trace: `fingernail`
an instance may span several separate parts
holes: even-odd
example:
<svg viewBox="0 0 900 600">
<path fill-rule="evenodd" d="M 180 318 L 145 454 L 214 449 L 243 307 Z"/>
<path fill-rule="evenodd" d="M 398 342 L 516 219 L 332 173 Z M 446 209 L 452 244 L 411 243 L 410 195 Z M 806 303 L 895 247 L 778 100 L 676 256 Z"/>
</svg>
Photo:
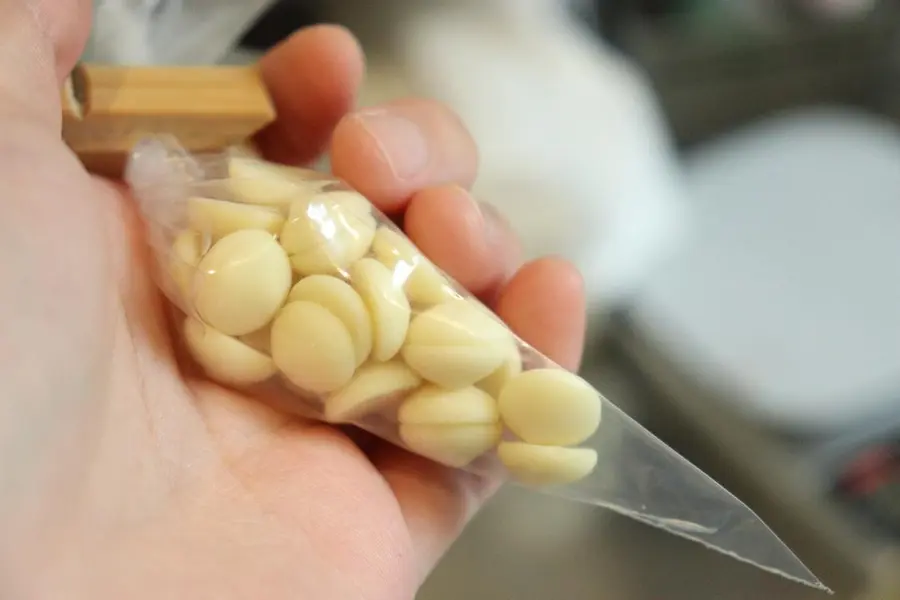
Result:
<svg viewBox="0 0 900 600">
<path fill-rule="evenodd" d="M 376 144 L 395 176 L 402 180 L 413 179 L 425 169 L 429 162 L 429 148 L 424 133 L 417 122 L 396 110 L 382 110 L 362 111 L 357 114 L 357 118 Z"/>
<path fill-rule="evenodd" d="M 496 208 L 485 202 L 475 200 L 474 203 L 482 218 L 485 239 L 489 247 L 495 247 L 502 243 L 501 217 Z"/>
<path fill-rule="evenodd" d="M 483 219 L 484 235 L 487 246 L 491 251 L 500 253 L 502 257 L 501 262 L 504 266 L 503 277 L 510 277 L 520 268 L 523 263 L 522 249 L 516 237 L 511 234 L 509 223 L 500 211 L 494 206 L 486 202 L 476 201 L 476 205 Z"/>
</svg>

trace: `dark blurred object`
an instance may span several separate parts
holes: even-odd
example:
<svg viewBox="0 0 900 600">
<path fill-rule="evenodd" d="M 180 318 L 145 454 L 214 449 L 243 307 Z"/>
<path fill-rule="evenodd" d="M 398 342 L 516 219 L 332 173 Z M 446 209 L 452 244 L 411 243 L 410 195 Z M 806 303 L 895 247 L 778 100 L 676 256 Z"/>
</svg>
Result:
<svg viewBox="0 0 900 600">
<path fill-rule="evenodd" d="M 835 21 L 859 18 L 875 10 L 882 0 L 791 0 L 785 3 L 794 10 L 797 15 L 804 18 L 818 20 Z"/>
<path fill-rule="evenodd" d="M 765 5 L 756 3 L 689 2 L 684 0 L 609 0 L 602 5 L 602 14 L 610 20 L 601 27 L 605 37 L 647 70 L 680 145 L 696 144 L 751 120 L 790 108 L 823 103 L 859 106 L 879 112 L 900 112 L 888 87 L 896 76 L 890 69 L 900 17 L 896 3 L 880 2 L 851 19 L 813 19 L 812 5 L 799 0 L 772 4 L 785 18 L 765 18 L 751 7 Z"/>
<path fill-rule="evenodd" d="M 888 418 L 876 419 L 869 427 L 834 441 L 819 452 L 819 461 L 829 474 L 831 491 L 844 508 L 873 536 L 900 538 L 900 415 L 887 415 Z"/>
<path fill-rule="evenodd" d="M 321 22 L 323 13 L 322 0 L 282 0 L 275 3 L 256 21 L 239 42 L 241 46 L 250 49 L 263 51 L 267 50 L 281 41 L 300 28 Z M 340 0 L 325 0 L 326 2 Z"/>
</svg>

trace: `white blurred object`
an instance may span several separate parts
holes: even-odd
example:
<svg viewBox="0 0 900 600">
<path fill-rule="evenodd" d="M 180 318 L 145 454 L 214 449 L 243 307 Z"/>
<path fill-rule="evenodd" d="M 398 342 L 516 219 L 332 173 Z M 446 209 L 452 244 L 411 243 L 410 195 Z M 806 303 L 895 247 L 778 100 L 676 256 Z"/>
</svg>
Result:
<svg viewBox="0 0 900 600">
<path fill-rule="evenodd" d="M 680 172 L 650 86 L 628 62 L 578 26 L 562 0 L 388 0 L 368 9 L 364 3 L 344 0 L 343 20 L 361 33 L 365 49 L 387 46 L 394 50 L 385 62 L 373 61 L 368 86 L 384 80 L 391 96 L 414 93 L 439 99 L 456 110 L 477 139 L 481 153 L 480 175 L 474 189 L 478 197 L 497 206 L 522 237 L 528 258 L 551 253 L 572 259 L 585 276 L 593 313 L 628 296 L 677 238 L 682 220 Z M 373 103 L 386 97 L 369 91 L 366 100 Z"/>
<path fill-rule="evenodd" d="M 98 0 L 94 5 L 94 19 L 91 35 L 85 55 L 86 60 L 122 64 L 148 64 L 153 62 L 153 46 L 151 40 L 154 23 L 158 16 L 161 5 L 166 0 Z"/>
<path fill-rule="evenodd" d="M 774 428 L 808 433 L 832 433 L 900 405 L 900 166 L 900 130 L 889 121 L 850 110 L 810 109 L 763 122 L 701 148 L 686 165 L 690 196 L 697 216 L 690 241 L 668 261 L 638 298 L 633 312 L 634 328 L 687 381 L 702 388 L 741 413 Z"/>
<path fill-rule="evenodd" d="M 99 0 L 94 5 L 94 23 L 84 60 L 101 63 L 139 65 L 154 64 L 212 64 L 220 61 L 235 44 L 246 28 L 275 0 Z"/>
</svg>

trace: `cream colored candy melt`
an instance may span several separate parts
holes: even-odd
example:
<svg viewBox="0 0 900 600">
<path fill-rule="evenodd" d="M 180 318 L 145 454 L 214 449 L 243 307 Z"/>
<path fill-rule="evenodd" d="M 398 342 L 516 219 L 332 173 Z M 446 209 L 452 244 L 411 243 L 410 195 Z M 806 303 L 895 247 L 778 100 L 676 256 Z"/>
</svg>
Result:
<svg viewBox="0 0 900 600">
<path fill-rule="evenodd" d="M 361 214 L 352 206 L 344 206 L 330 198 L 328 193 L 309 200 L 297 201 L 291 205 L 289 215 L 281 233 L 281 243 L 290 257 L 294 269 L 299 275 L 334 274 L 349 268 L 350 264 L 364 256 L 370 248 L 377 224 L 372 214 Z"/>
<path fill-rule="evenodd" d="M 502 429 L 495 400 L 484 392 L 474 387 L 468 387 L 455 390 L 448 390 L 432 385 L 427 385 L 410 395 L 403 403 L 398 411 L 399 431 L 401 440 L 409 450 L 448 466 L 457 467 L 465 466 L 495 446 L 500 440 Z"/>
<path fill-rule="evenodd" d="M 228 162 L 228 181 L 232 193 L 238 201 L 250 204 L 259 204 L 285 208 L 297 200 L 308 201 L 316 194 L 334 182 L 312 171 L 263 162 L 248 156 L 232 156 Z"/>
<path fill-rule="evenodd" d="M 505 385 L 514 377 L 522 372 L 522 360 L 519 348 L 514 338 L 510 336 L 507 352 L 507 357 L 500 366 L 495 371 L 485 378 L 480 381 L 475 385 L 497 399 L 500 393 Z"/>
<path fill-rule="evenodd" d="M 599 394 L 586 382 L 576 375 L 561 369 L 547 368 L 528 371 L 513 377 L 503 388 L 498 399 L 498 403 L 501 419 L 510 430 L 524 441 L 533 444 L 566 446 L 580 444 L 596 432 L 600 425 L 602 404 Z"/>
<path fill-rule="evenodd" d="M 495 446 L 501 438 L 502 426 L 498 423 L 492 424 L 464 425 L 447 426 L 443 425 L 400 425 L 399 431 L 400 439 L 408 450 L 444 465 L 455 468 L 465 467 Z"/>
<path fill-rule="evenodd" d="M 265 326 L 272 318 L 286 299 L 292 283 L 291 267 L 286 254 L 272 235 L 262 230 L 242 230 L 231 234 L 216 242 L 199 262 L 193 282 L 195 309 L 202 320 L 227 335 L 238 336 L 251 333 Z"/>
<path fill-rule="evenodd" d="M 418 304 L 434 305 L 458 296 L 449 282 L 427 258 L 418 251 L 412 243 L 401 234 L 386 226 L 381 226 L 375 234 L 372 245 L 372 252 L 378 260 L 397 274 L 402 274 L 405 280 L 404 288 L 411 301 Z"/>
<path fill-rule="evenodd" d="M 407 363 L 426 380 L 451 389 L 472 385 L 494 372 L 508 358 L 511 334 L 501 323 L 464 299 L 454 299 L 428 309 L 413 318 L 401 353 Z"/>
<path fill-rule="evenodd" d="M 360 419 L 372 413 L 379 412 L 395 401 L 403 393 L 420 386 L 421 378 L 399 360 L 385 363 L 373 363 L 361 367 L 349 384 L 328 398 L 325 403 L 325 419 L 333 423 L 349 423 Z"/>
<path fill-rule="evenodd" d="M 540 486 L 561 485 L 575 482 L 588 476 L 596 466 L 598 458 L 596 451 L 591 449 L 536 445 L 519 442 L 501 442 L 497 449 L 498 457 L 507 470 L 510 476 L 525 485 Z"/>
<path fill-rule="evenodd" d="M 357 367 L 368 359 L 373 344 L 371 319 L 365 304 L 357 291 L 346 282 L 336 277 L 325 275 L 313 275 L 302 279 L 293 287 L 288 297 L 290 301 L 310 301 L 325 307 L 341 320 L 347 328 L 353 340 Z"/>
<path fill-rule="evenodd" d="M 398 421 L 403 424 L 449 425 L 495 423 L 500 419 L 496 400 L 480 389 L 473 387 L 467 387 L 454 390 L 449 390 L 433 385 L 427 385 L 408 397 L 401 406 L 398 413 Z"/>
<path fill-rule="evenodd" d="M 274 208 L 253 206 L 239 203 L 200 197 L 192 197 L 187 202 L 187 218 L 189 226 L 196 231 L 208 233 L 215 241 L 231 233 L 244 229 L 257 229 L 266 231 L 272 234 L 278 234 L 283 226 L 284 218 L 279 210 Z"/>
<path fill-rule="evenodd" d="M 236 339 L 223 334 L 195 319 L 189 317 L 184 321 L 183 334 L 188 350 L 197 362 L 211 378 L 221 383 L 231 385 L 248 385 L 261 382 L 273 376 L 277 371 L 272 359 Z"/>
<path fill-rule="evenodd" d="M 356 365 L 353 341 L 344 323 L 327 309 L 315 303 L 303 301 L 294 301 L 285 305 L 273 322 L 271 328 L 271 345 L 272 357 L 276 365 L 291 382 L 302 390 L 319 394 L 330 393 L 346 385 L 352 378 Z"/>
<path fill-rule="evenodd" d="M 192 291 L 193 278 L 198 264 L 205 249 L 203 243 L 204 237 L 200 232 L 189 230 L 183 230 L 175 237 L 169 256 L 169 272 L 176 291 L 183 304 L 182 308 L 188 312 L 192 311 Z"/>
<path fill-rule="evenodd" d="M 383 362 L 392 359 L 398 352 L 406 339 L 411 315 L 411 307 L 399 284 L 394 282 L 391 271 L 375 259 L 365 258 L 353 264 L 349 270 L 351 284 L 362 298 L 368 309 L 372 322 L 374 334 L 372 356 L 375 360 Z"/>
<path fill-rule="evenodd" d="M 370 216 L 372 207 L 369 201 L 362 195 L 356 192 L 347 190 L 333 190 L 335 191 L 324 192 L 320 193 L 317 198 L 325 199 L 334 203 L 352 213 L 363 217 Z"/>
</svg>

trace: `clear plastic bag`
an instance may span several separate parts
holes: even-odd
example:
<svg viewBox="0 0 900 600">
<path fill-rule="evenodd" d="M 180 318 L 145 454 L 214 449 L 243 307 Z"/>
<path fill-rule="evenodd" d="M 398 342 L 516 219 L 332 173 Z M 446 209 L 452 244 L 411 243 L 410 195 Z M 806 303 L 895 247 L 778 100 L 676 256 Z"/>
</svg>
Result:
<svg viewBox="0 0 900 600">
<path fill-rule="evenodd" d="M 92 29 L 82 61 L 98 64 L 134 65 L 195 65 L 212 64 L 223 61 L 245 31 L 275 0 L 95 0 L 94 5 Z"/>
<path fill-rule="evenodd" d="M 749 508 L 611 404 L 581 378 L 562 369 L 519 339 L 492 313 L 428 261 L 397 228 L 362 196 L 325 173 L 270 164 L 241 149 L 203 156 L 188 155 L 173 138 L 160 137 L 143 140 L 132 155 L 126 175 L 144 215 L 157 262 L 159 284 L 179 313 L 180 331 L 190 352 L 209 377 L 299 415 L 338 424 L 352 424 L 436 462 L 480 474 L 503 478 L 581 502 L 603 506 L 795 580 L 824 589 L 819 581 Z"/>
</svg>

